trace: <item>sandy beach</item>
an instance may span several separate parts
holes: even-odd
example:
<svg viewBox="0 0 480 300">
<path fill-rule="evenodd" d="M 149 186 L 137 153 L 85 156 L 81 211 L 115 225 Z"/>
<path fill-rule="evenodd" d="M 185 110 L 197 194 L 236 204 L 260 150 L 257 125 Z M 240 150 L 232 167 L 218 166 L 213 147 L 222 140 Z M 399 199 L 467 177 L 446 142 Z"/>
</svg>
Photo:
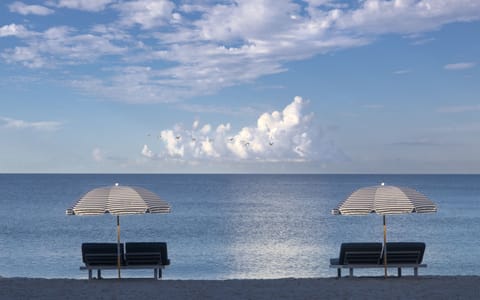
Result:
<svg viewBox="0 0 480 300">
<path fill-rule="evenodd" d="M 254 280 L 165 280 L 155 281 L 151 279 L 117 279 L 94 280 L 10 278 L 0 278 L 0 299 L 138 299 L 238 299 L 411 299 L 476 299 L 480 294 L 480 276 L 421 276 L 417 278 L 413 277 L 391 278 L 344 278 L 340 279 L 332 278 Z"/>
</svg>

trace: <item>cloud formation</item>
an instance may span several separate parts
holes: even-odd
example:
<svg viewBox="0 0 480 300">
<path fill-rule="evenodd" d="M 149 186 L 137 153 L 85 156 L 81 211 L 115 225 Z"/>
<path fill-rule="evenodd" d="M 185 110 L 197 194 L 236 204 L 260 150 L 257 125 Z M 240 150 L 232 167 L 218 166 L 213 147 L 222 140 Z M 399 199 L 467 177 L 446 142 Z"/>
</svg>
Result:
<svg viewBox="0 0 480 300">
<path fill-rule="evenodd" d="M 22 25 L 18 25 L 11 23 L 13 24 L 5 25 L 0 27 L 0 37 L 15 36 L 21 37 L 25 37 L 28 33 L 28 30 Z"/>
<path fill-rule="evenodd" d="M 54 131 L 60 129 L 62 123 L 54 121 L 40 121 L 32 122 L 21 120 L 5 117 L 0 117 L 0 127 L 6 128 L 17 129 L 32 129 L 42 131 Z"/>
<path fill-rule="evenodd" d="M 8 6 L 10 11 L 13 12 L 18 13 L 22 15 L 31 15 L 29 14 L 44 16 L 49 15 L 54 13 L 54 10 L 48 8 L 44 6 L 38 5 L 31 5 L 23 4 L 25 3 L 18 1 L 14 2 Z"/>
<path fill-rule="evenodd" d="M 88 11 L 92 16 L 99 15 L 81 27 L 72 21 L 47 28 L 37 26 L 27 21 L 0 25 L 0 37 L 16 38 L 13 42 L 0 44 L 0 57 L 5 63 L 22 65 L 28 68 L 70 75 L 65 77 L 66 83 L 82 91 L 106 98 L 129 102 L 170 102 L 201 95 L 212 94 L 224 88 L 252 81 L 260 77 L 286 71 L 287 63 L 342 49 L 367 45 L 385 33 L 412 36 L 435 30 L 449 23 L 475 21 L 480 19 L 480 2 L 468 0 L 368 0 L 360 1 L 312 0 L 298 1 L 288 0 L 198 1 L 167 1 L 139 0 L 125 1 L 103 0 L 54 0 L 45 2 L 45 7 L 14 2 L 9 8 L 14 12 L 46 14 L 54 10 Z M 445 65 L 449 71 L 473 67 L 472 63 Z M 86 65 L 85 71 L 68 72 L 71 65 Z M 49 17 L 53 18 L 58 14 L 52 13 Z"/>
<path fill-rule="evenodd" d="M 66 8 L 82 10 L 96 12 L 104 10 L 107 5 L 115 1 L 116 0 L 59 0 L 55 2 L 58 7 L 64 7 Z"/>
<path fill-rule="evenodd" d="M 444 66 L 444 69 L 449 70 L 454 70 L 452 71 L 460 70 L 464 70 L 473 68 L 477 65 L 476 64 L 475 62 L 459 62 L 461 63 L 456 63 L 448 64 Z"/>
<path fill-rule="evenodd" d="M 152 150 L 153 146 L 144 145 L 141 154 L 148 159 L 174 159 L 183 161 L 210 160 L 222 161 L 227 160 L 235 161 L 240 160 L 246 160 L 272 162 L 285 161 L 305 161 L 320 160 L 329 161 L 343 156 L 342 152 L 334 145 L 320 128 L 314 125 L 314 114 L 303 112 L 309 103 L 300 97 L 296 98 L 281 111 L 266 112 L 259 117 L 255 125 L 244 127 L 235 133 L 230 123 L 222 124 L 215 127 L 210 124 L 202 124 L 198 121 L 194 121 L 190 129 L 185 129 L 178 125 L 171 129 L 162 130 L 158 138 L 161 142 L 160 149 L 157 153 Z"/>
<path fill-rule="evenodd" d="M 101 162 L 105 160 L 104 159 L 105 153 L 99 148 L 94 148 L 92 151 L 92 156 L 93 160 L 97 162 Z"/>
</svg>

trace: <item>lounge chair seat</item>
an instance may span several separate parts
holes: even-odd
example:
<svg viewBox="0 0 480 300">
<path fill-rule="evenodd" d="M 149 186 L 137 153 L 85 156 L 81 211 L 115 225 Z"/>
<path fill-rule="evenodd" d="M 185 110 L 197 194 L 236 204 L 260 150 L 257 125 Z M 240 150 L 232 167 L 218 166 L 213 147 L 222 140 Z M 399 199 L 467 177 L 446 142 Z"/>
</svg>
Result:
<svg viewBox="0 0 480 300">
<path fill-rule="evenodd" d="M 353 276 L 353 269 L 358 268 L 384 268 L 382 243 L 343 243 L 340 249 L 340 253 L 339 257 L 330 260 L 330 268 L 337 268 L 337 277 L 341 278 L 341 268 L 349 268 L 349 276 Z M 426 267 L 426 264 L 422 264 L 423 256 L 425 248 L 425 243 L 401 242 L 387 243 L 387 268 L 398 268 L 398 277 L 401 277 L 401 268 L 414 268 L 414 276 L 418 276 L 418 267 Z"/>
<path fill-rule="evenodd" d="M 422 242 L 389 242 L 386 244 L 387 262 L 387 266 L 393 266 L 398 265 L 398 276 L 401 277 L 401 268 L 411 266 L 414 268 L 414 275 L 417 276 L 418 274 L 418 267 L 426 267 L 426 265 L 422 263 L 425 249 L 426 245 Z M 383 254 L 380 262 L 383 264 Z"/>
<path fill-rule="evenodd" d="M 167 248 L 167 244 L 163 242 L 131 242 L 126 244 L 126 265 L 161 265 L 165 266 L 170 264 L 170 260 L 168 259 Z"/>
<path fill-rule="evenodd" d="M 117 251 L 118 243 L 82 243 L 82 259 L 86 266 L 106 265 L 110 265 L 117 266 Z M 120 259 L 121 265 L 125 265 L 124 254 L 124 248 L 123 244 L 120 244 Z"/>
<path fill-rule="evenodd" d="M 125 243 L 126 254 L 124 248 L 124 244 L 120 244 L 120 269 L 153 269 L 154 273 L 153 275 L 156 280 L 162 277 L 162 270 L 165 266 L 170 264 L 167 252 L 167 244 L 154 242 L 150 243 Z M 81 270 L 88 270 L 89 274 L 89 279 L 92 279 L 92 271 L 97 269 L 97 278 L 101 280 L 101 270 L 113 270 L 118 268 L 117 257 L 117 243 L 82 243 L 82 258 L 85 266 L 80 267 Z"/>
</svg>

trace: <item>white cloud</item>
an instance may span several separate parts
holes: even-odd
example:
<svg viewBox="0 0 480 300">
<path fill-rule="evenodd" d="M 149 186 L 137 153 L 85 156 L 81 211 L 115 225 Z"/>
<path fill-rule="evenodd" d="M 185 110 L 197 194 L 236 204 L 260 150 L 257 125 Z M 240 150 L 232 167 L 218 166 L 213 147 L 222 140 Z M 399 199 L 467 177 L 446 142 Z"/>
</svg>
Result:
<svg viewBox="0 0 480 300">
<path fill-rule="evenodd" d="M 215 127 L 210 124 L 200 124 L 198 120 L 194 121 L 191 129 L 184 129 L 177 125 L 174 129 L 161 130 L 161 139 L 163 143 L 163 148 L 155 154 L 146 144 L 143 148 L 142 155 L 149 158 L 177 159 L 181 161 L 210 160 L 247 160 L 272 162 L 281 161 L 294 161 L 329 160 L 344 156 L 341 152 L 325 135 L 320 128 L 313 126 L 313 114 L 305 114 L 304 110 L 308 103 L 300 97 L 295 97 L 295 99 L 281 111 L 263 113 L 258 119 L 256 125 L 244 127 L 237 132 L 232 132 L 231 124 L 221 124 Z"/>
<path fill-rule="evenodd" d="M 96 35 L 92 34 L 79 34 L 73 29 L 65 26 L 59 27 L 52 27 L 43 32 L 27 32 L 24 27 L 20 27 L 13 24 L 8 27 L 0 27 L 0 35 L 8 33 L 26 37 L 25 42 L 26 46 L 17 47 L 5 50 L 1 55 L 4 60 L 10 63 L 21 63 L 26 66 L 31 68 L 54 67 L 63 63 L 72 64 L 77 64 L 92 61 L 103 55 L 118 55 L 124 52 L 124 48 L 113 44 L 110 40 L 110 36 L 101 34 Z"/>
<path fill-rule="evenodd" d="M 411 73 L 411 70 L 407 69 L 401 69 L 394 71 L 393 74 L 396 75 L 403 75 Z"/>
<path fill-rule="evenodd" d="M 13 36 L 23 37 L 29 35 L 28 30 L 22 25 L 18 25 L 13 23 L 11 24 L 0 27 L 0 37 Z"/>
<path fill-rule="evenodd" d="M 253 81 L 260 77 L 287 71 L 286 66 L 288 62 L 301 60 L 338 50 L 366 45 L 385 34 L 400 34 L 408 37 L 420 36 L 425 32 L 438 29 L 445 24 L 480 20 L 480 1 L 456 0 L 368 0 L 348 3 L 323 0 L 313 0 L 298 2 L 285 0 L 203 1 L 194 3 L 190 1 L 183 2 L 145 0 L 123 1 L 103 0 L 51 0 L 48 5 L 97 12 L 109 7 L 108 22 L 102 25 L 100 17 L 93 27 L 54 27 L 42 32 L 34 32 L 14 24 L 0 27 L 0 36 L 16 36 L 24 38 L 17 45 L 0 47 L 1 57 L 8 63 L 19 63 L 32 68 L 63 67 L 68 71 L 68 66 L 95 63 L 87 76 L 74 78 L 67 76 L 73 86 L 95 95 L 126 102 L 170 102 L 200 95 L 213 94 L 224 88 Z M 453 64 L 446 69 L 458 69 L 472 67 Z M 105 73 L 103 68 L 106 64 L 116 66 Z"/>
<path fill-rule="evenodd" d="M 165 155 L 171 157 L 183 157 L 185 152 L 185 148 L 183 144 L 182 137 L 181 135 L 177 134 L 175 134 L 173 130 L 162 130 L 161 133 L 161 138 L 162 140 L 165 144 L 165 148 L 166 152 Z M 184 140 L 187 137 L 183 137 Z"/>
<path fill-rule="evenodd" d="M 57 4 L 58 7 L 62 7 L 81 10 L 90 11 L 96 12 L 101 11 L 109 4 L 115 1 L 116 0 L 59 0 Z"/>
<path fill-rule="evenodd" d="M 103 151 L 102 150 L 98 148 L 94 148 L 92 151 L 92 157 L 96 162 L 100 162 L 104 161 L 104 155 L 105 155 Z"/>
<path fill-rule="evenodd" d="M 136 1 L 121 2 L 115 6 L 121 13 L 122 18 L 121 23 L 129 26 L 137 24 L 141 25 L 143 29 L 148 29 L 166 24 L 173 18 L 179 18 L 179 14 L 172 14 L 175 4 L 172 2 L 168 1 L 146 0 L 134 0 Z"/>
<path fill-rule="evenodd" d="M 478 1 L 464 0 L 398 0 L 391 1 L 378 0 L 364 0 L 357 9 L 343 10 L 340 17 L 336 21 L 336 25 L 341 29 L 346 29 L 365 34 L 370 33 L 374 34 L 397 33 L 405 34 L 418 33 L 437 29 L 443 25 L 452 22 L 478 20 L 479 18 L 480 3 Z"/>
<path fill-rule="evenodd" d="M 18 1 L 16 1 L 9 5 L 9 9 L 11 12 L 15 12 L 23 15 L 27 15 L 31 14 L 45 16 L 54 13 L 54 11 L 44 6 L 38 5 L 31 5 L 23 4 L 25 3 Z"/>
<path fill-rule="evenodd" d="M 42 55 L 32 48 L 26 47 L 16 47 L 13 49 L 8 50 L 0 56 L 6 61 L 10 63 L 15 62 L 21 63 L 25 66 L 31 68 L 39 68 L 43 67 L 47 64 Z"/>
<path fill-rule="evenodd" d="M 154 158 L 155 156 L 155 154 L 151 151 L 147 145 L 144 145 L 144 146 L 141 153 L 144 156 L 150 158 Z"/>
<path fill-rule="evenodd" d="M 473 68 L 477 65 L 476 64 L 475 62 L 459 62 L 461 63 L 456 63 L 448 64 L 444 66 L 444 69 L 449 70 L 455 71 L 460 70 L 464 70 Z"/>
<path fill-rule="evenodd" d="M 175 66 L 149 70 L 145 82 L 141 86 L 147 88 L 152 96 L 140 97 L 142 102 L 161 102 L 214 93 L 226 87 L 252 81 L 259 77 L 286 71 L 284 62 L 304 59 L 318 54 L 327 53 L 338 49 L 361 46 L 369 43 L 380 34 L 393 33 L 408 34 L 435 29 L 450 22 L 478 19 L 480 14 L 480 5 L 459 1 L 438 2 L 398 1 L 364 1 L 357 7 L 335 6 L 329 1 L 313 1 L 306 15 L 297 4 L 289 1 L 248 1 L 238 2 L 225 2 L 213 5 L 180 6 L 178 13 L 188 14 L 196 11 L 200 17 L 192 19 L 183 16 L 182 22 L 166 32 L 156 32 L 155 36 L 160 45 L 159 49 L 152 48 L 142 57 L 147 60 L 170 62 Z M 115 95 L 125 95 L 129 93 L 119 91 L 128 86 L 138 89 L 138 82 L 118 78 L 118 86 L 107 81 L 98 82 L 97 89 L 115 89 Z M 157 25 L 167 21 L 171 11 L 167 11 Z M 144 27 L 150 27 L 149 23 L 136 22 Z M 137 102 L 129 97 L 130 102 Z"/>
<path fill-rule="evenodd" d="M 237 39 L 245 40 L 250 39 L 267 39 L 273 33 L 286 31 L 292 24 L 291 15 L 297 13 L 300 9 L 298 5 L 289 1 L 267 0 L 262 1 L 252 0 L 246 0 L 230 3 L 227 5 L 221 4 L 213 6 L 204 15 L 202 19 L 195 22 L 195 24 L 200 31 L 200 37 L 206 40 L 221 41 L 231 41 Z"/>
<path fill-rule="evenodd" d="M 30 129 L 42 131 L 55 131 L 61 128 L 62 123 L 54 121 L 42 121 L 32 122 L 21 120 L 5 117 L 0 117 L 0 126 L 5 128 L 18 129 Z"/>
</svg>

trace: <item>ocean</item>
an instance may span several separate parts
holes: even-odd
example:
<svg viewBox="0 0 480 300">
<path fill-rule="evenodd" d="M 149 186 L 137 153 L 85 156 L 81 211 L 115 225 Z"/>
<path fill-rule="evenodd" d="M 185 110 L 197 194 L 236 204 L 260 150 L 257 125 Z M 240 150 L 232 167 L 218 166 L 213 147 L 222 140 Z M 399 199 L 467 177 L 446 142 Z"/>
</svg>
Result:
<svg viewBox="0 0 480 300">
<path fill-rule="evenodd" d="M 426 195 L 437 204 L 438 212 L 433 214 L 415 214 L 387 216 L 387 240 L 392 241 L 422 241 L 426 243 L 424 261 L 429 267 L 420 270 L 420 275 L 480 275 L 480 175 L 211 175 L 63 174 L 0 174 L 0 276 L 7 277 L 87 278 L 87 272 L 78 270 L 81 265 L 81 243 L 86 242 L 116 242 L 116 224 L 114 216 L 67 216 L 64 211 L 73 205 L 79 197 L 93 188 L 115 184 L 141 186 L 153 191 L 173 206 L 171 214 L 154 214 L 121 216 L 121 242 L 150 241 L 167 241 L 171 265 L 164 270 L 164 279 L 223 279 L 305 277 L 336 277 L 336 270 L 329 268 L 329 259 L 337 256 L 341 242 L 383 241 L 382 217 L 374 214 L 366 216 L 333 216 L 331 210 L 358 188 L 385 183 L 389 185 L 408 186 Z M 123 272 L 124 276 L 151 276 L 151 270 Z M 383 275 L 383 270 L 357 270 L 356 275 Z M 117 273 L 113 271 L 104 275 L 114 277 Z M 409 270 L 404 270 L 405 275 L 411 274 Z"/>
</svg>

